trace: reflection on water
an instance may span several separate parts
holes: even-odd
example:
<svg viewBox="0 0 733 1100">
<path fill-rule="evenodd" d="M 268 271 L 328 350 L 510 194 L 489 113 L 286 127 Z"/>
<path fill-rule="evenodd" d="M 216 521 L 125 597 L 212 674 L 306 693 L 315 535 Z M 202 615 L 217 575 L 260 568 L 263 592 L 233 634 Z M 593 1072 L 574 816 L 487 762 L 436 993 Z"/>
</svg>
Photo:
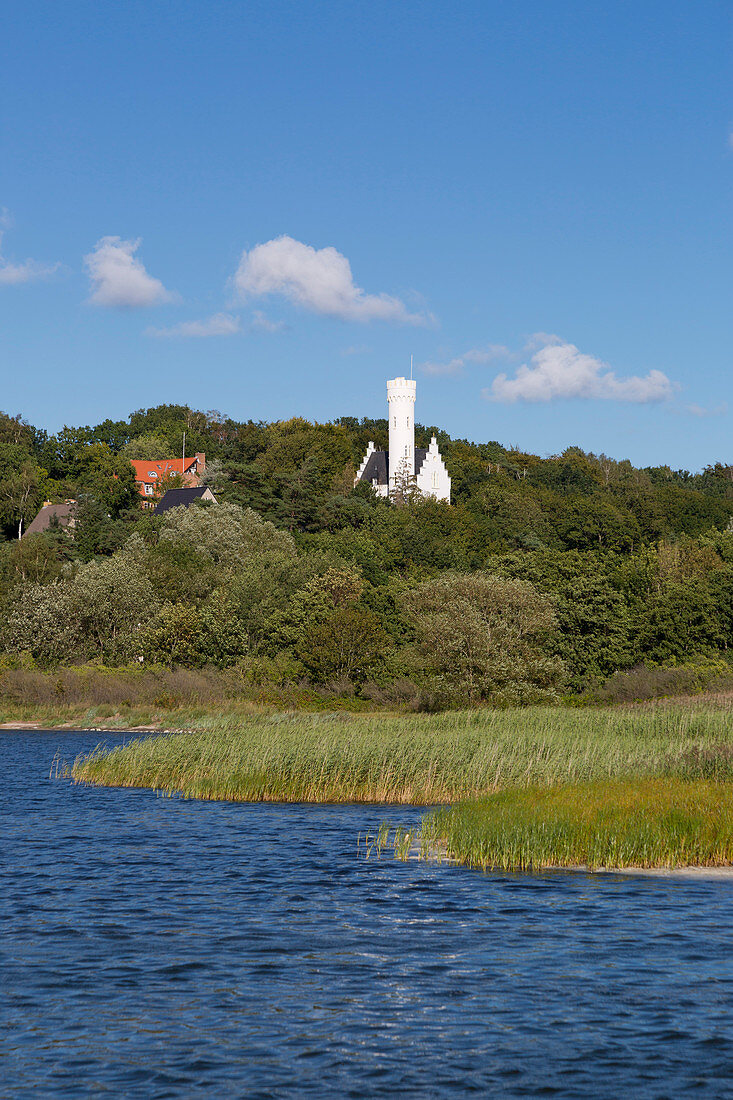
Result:
<svg viewBox="0 0 733 1100">
<path fill-rule="evenodd" d="M 503 1096 L 618 1097 L 733 1096 L 733 974 L 729 952 L 733 883 L 580 875 L 488 876 L 447 865 L 356 860 L 356 838 L 388 816 L 404 825 L 419 818 L 419 811 L 362 807 L 237 805 L 158 798 L 152 792 L 84 789 L 47 777 L 56 748 L 68 759 L 98 742 L 99 734 L 0 733 L 3 785 L 0 801 L 1 1036 L 3 1095 L 21 1097 L 77 1096 L 93 1092 L 145 1097 L 338 1096 L 453 1096 L 472 1091 Z"/>
</svg>

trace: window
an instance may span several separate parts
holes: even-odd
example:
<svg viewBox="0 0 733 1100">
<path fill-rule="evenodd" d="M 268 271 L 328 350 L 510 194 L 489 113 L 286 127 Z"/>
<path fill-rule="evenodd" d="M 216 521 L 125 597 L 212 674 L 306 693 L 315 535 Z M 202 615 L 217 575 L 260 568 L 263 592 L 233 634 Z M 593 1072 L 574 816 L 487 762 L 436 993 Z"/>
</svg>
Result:
<svg viewBox="0 0 733 1100">
<path fill-rule="evenodd" d="M 439 487 L 439 483 L 438 472 L 434 471 L 432 475 L 432 487 L 436 489 Z"/>
<path fill-rule="evenodd" d="M 154 492 L 154 485 L 145 483 L 144 487 L 144 491 L 146 496 L 152 496 Z"/>
</svg>

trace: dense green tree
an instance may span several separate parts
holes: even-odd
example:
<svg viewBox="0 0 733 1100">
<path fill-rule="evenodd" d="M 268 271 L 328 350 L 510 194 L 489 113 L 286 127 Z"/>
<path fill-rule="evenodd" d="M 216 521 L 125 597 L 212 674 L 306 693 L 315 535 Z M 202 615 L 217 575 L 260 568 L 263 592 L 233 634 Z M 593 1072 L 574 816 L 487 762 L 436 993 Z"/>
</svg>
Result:
<svg viewBox="0 0 733 1100">
<path fill-rule="evenodd" d="M 295 647 L 295 653 L 311 677 L 318 682 L 336 681 L 345 679 L 354 683 L 361 683 L 374 673 L 385 661 L 389 640 L 378 616 L 367 608 L 351 606 L 336 606 L 322 620 L 309 623 L 303 631 Z"/>
<path fill-rule="evenodd" d="M 277 550 L 283 553 L 295 555 L 295 544 L 289 534 L 276 528 L 272 523 L 262 520 L 255 512 L 230 504 L 222 504 L 210 507 L 205 504 L 188 508 L 183 507 L 172 509 L 165 513 L 158 529 L 160 541 L 185 541 L 202 554 L 207 555 L 220 566 L 233 570 L 246 564 L 251 557 L 265 552 Z"/>
<path fill-rule="evenodd" d="M 4 652 L 14 654 L 25 654 L 43 663 L 57 663 L 76 658 L 83 659 L 79 651 L 78 625 L 71 612 L 71 595 L 69 583 L 57 580 L 50 583 L 32 583 L 21 586 L 14 592 L 12 600 L 6 601 L 0 621 L 0 647 Z"/>
<path fill-rule="evenodd" d="M 148 549 L 145 559 L 145 567 L 156 595 L 163 603 L 199 605 L 221 581 L 221 571 L 210 554 L 198 549 L 193 541 L 186 539 L 162 538 Z"/>
<path fill-rule="evenodd" d="M 168 459 L 174 457 L 171 445 L 166 437 L 149 432 L 130 440 L 122 447 L 122 453 L 128 460 L 153 460 Z"/>
<path fill-rule="evenodd" d="M 122 551 L 112 557 L 89 562 L 81 566 L 72 580 L 67 583 L 68 605 L 68 619 L 77 637 L 77 645 L 82 652 L 111 660 L 126 659 L 134 655 L 136 648 L 136 637 L 143 626 L 155 613 L 158 603 L 148 575 L 131 556 Z"/>
<path fill-rule="evenodd" d="M 113 517 L 102 502 L 87 494 L 83 494 L 77 503 L 73 530 L 69 529 L 66 537 L 72 540 L 74 555 L 84 561 L 89 561 L 98 556 L 107 556 L 120 549 L 129 535 L 128 527 L 124 521 Z"/>
<path fill-rule="evenodd" d="M 54 531 L 43 534 L 35 534 L 27 535 L 21 539 L 0 544 L 0 603 L 10 594 L 12 589 L 27 584 L 49 584 L 59 577 L 70 553 L 69 539 L 62 531 L 57 538 Z"/>
<path fill-rule="evenodd" d="M 525 582 L 488 574 L 475 573 L 462 575 L 445 574 L 404 593 L 401 603 L 414 631 L 411 658 L 413 675 L 422 680 L 448 702 L 470 704 L 488 700 L 519 702 L 551 697 L 562 676 L 562 663 L 547 653 L 556 630 L 556 619 L 551 601 Z"/>
<path fill-rule="evenodd" d="M 2 473 L 0 480 L 0 524 L 10 530 L 20 538 L 24 529 L 37 513 L 44 498 L 46 472 L 24 450 L 21 444 L 0 444 L 0 466 Z"/>
<path fill-rule="evenodd" d="M 146 658 L 157 663 L 166 663 L 172 666 L 197 667 L 212 664 L 224 667 L 232 664 L 247 654 L 249 648 L 247 633 L 234 608 L 225 599 L 217 598 L 197 607 L 181 604 L 163 606 L 141 636 L 141 647 Z"/>
<path fill-rule="evenodd" d="M 263 626 L 261 648 L 266 655 L 273 656 L 279 651 L 285 649 L 295 653 L 302 651 L 304 638 L 319 625 L 329 620 L 335 610 L 354 607 L 360 599 L 364 587 L 363 580 L 357 570 L 345 567 L 331 567 L 312 577 L 294 593 L 284 607 L 275 610 Z"/>
<path fill-rule="evenodd" d="M 641 658 L 642 654 L 633 639 L 633 615 L 625 599 L 603 575 L 596 577 L 578 577 L 565 584 L 557 600 L 558 634 L 556 640 L 556 651 L 563 660 L 568 673 L 568 685 L 575 690 L 581 690 L 587 683 L 604 679 L 616 672 L 630 667 Z"/>
<path fill-rule="evenodd" d="M 571 549 L 610 549 L 620 551 L 630 551 L 641 543 L 641 535 L 635 519 L 628 511 L 622 510 L 611 498 L 594 496 L 587 499 L 574 497 L 566 504 L 559 517 L 558 528 L 563 544 Z"/>
</svg>

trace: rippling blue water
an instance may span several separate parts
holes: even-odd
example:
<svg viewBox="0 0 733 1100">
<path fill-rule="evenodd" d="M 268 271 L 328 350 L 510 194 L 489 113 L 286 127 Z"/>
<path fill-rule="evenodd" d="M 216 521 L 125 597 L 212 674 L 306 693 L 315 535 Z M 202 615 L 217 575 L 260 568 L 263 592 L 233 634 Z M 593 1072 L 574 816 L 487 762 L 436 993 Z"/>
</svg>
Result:
<svg viewBox="0 0 733 1100">
<path fill-rule="evenodd" d="M 47 776 L 56 748 L 68 759 L 99 741 L 97 733 L 0 733 L 2 860 L 0 866 L 2 1096 L 75 1097 L 95 1092 L 127 1097 L 453 1096 L 471 1092 L 503 1096 L 618 1097 L 733 1096 L 733 970 L 730 959 L 733 886 L 727 883 L 581 875 L 484 875 L 455 867 L 356 859 L 356 837 L 388 816 L 404 824 L 420 814 L 403 808 L 237 805 L 158 798 L 151 792 L 78 788 Z"/>
</svg>

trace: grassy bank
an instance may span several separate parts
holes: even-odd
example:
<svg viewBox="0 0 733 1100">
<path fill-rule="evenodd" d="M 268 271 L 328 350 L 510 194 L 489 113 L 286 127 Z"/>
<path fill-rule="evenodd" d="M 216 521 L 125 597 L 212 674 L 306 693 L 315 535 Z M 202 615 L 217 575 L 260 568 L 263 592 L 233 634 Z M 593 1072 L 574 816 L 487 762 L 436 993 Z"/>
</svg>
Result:
<svg viewBox="0 0 733 1100">
<path fill-rule="evenodd" d="M 329 690 L 293 684 L 257 683 L 249 669 L 171 669 L 158 666 L 117 668 L 92 665 L 60 668 L 54 671 L 34 669 L 0 669 L 0 724 L 33 723 L 43 727 L 72 726 L 79 728 L 187 728 L 208 716 L 222 714 L 242 716 L 265 712 L 294 710 L 317 711 L 329 710 L 364 711 L 377 709 L 372 701 L 347 694 L 339 697 Z"/>
<path fill-rule="evenodd" d="M 146 787 L 196 798 L 247 801 L 379 802 L 430 805 L 480 796 L 503 788 L 543 786 L 603 779 L 662 775 L 723 780 L 733 777 L 733 712 L 729 707 L 669 705 L 638 709 L 578 709 L 555 707 L 489 711 L 450 712 L 438 715 L 262 714 L 200 715 L 194 719 L 195 732 L 143 739 L 108 752 L 100 750 L 75 762 L 71 771 L 74 780 L 112 786 Z"/>
<path fill-rule="evenodd" d="M 559 867 L 622 868 L 721 866 L 733 864 L 733 785 L 700 780 L 665 778 L 603 781 L 548 788 L 511 789 L 477 801 L 463 803 L 428 814 L 422 823 L 421 848 L 444 850 L 449 857 L 473 868 L 519 870 Z"/>
<path fill-rule="evenodd" d="M 107 667 L 97 664 L 50 669 L 4 667 L 0 657 L 0 726 L 33 724 L 42 728 L 167 729 L 196 728 L 218 715 L 226 725 L 236 724 L 253 715 L 284 712 L 366 714 L 398 712 L 413 715 L 423 713 L 429 703 L 407 679 L 394 683 L 388 692 L 375 689 L 358 695 L 348 683 L 315 686 L 304 683 L 276 682 L 277 662 L 270 662 L 268 675 L 263 677 L 263 662 L 223 669 L 194 669 L 147 666 Z M 710 664 L 717 676 L 718 664 L 711 663 L 673 669 L 636 669 L 613 677 L 604 688 L 566 701 L 570 705 L 608 707 L 618 704 L 681 705 L 695 710 L 733 708 L 733 684 L 710 676 Z"/>
</svg>

